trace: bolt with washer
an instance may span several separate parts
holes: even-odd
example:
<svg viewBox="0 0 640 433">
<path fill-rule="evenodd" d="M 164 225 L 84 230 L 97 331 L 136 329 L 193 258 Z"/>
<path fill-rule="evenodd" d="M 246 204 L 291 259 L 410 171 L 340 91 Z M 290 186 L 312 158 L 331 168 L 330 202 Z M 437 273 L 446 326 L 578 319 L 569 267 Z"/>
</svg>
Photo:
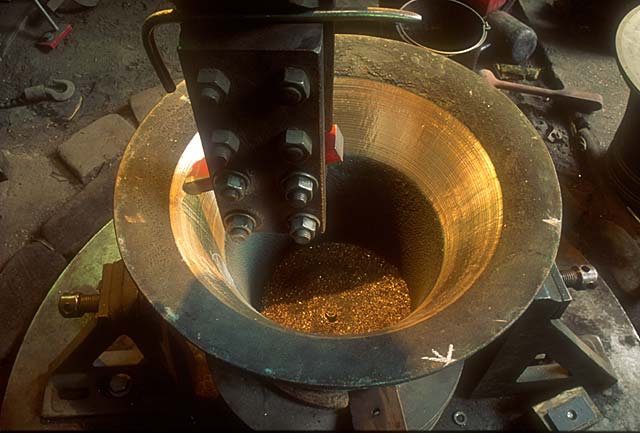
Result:
<svg viewBox="0 0 640 433">
<path fill-rule="evenodd" d="M 298 208 L 302 208 L 308 204 L 314 197 L 314 191 L 317 186 L 317 181 L 310 175 L 303 173 L 293 173 L 284 180 L 283 185 L 285 193 L 285 198 L 292 207 Z"/>
<path fill-rule="evenodd" d="M 283 73 L 283 78 L 281 84 L 280 97 L 282 102 L 287 105 L 294 105 L 299 104 L 309 98 L 310 94 L 310 87 L 309 80 L 306 74 L 302 69 L 291 67 L 285 67 Z"/>
<path fill-rule="evenodd" d="M 300 163 L 308 159 L 312 153 L 312 142 L 310 137 L 305 131 L 298 129 L 291 128 L 286 130 L 283 143 L 280 148 L 281 154 L 286 161 L 293 164 Z"/>
<path fill-rule="evenodd" d="M 236 202 L 242 200 L 246 194 L 249 184 L 249 180 L 247 176 L 242 173 L 234 171 L 224 171 L 220 176 L 216 176 L 216 186 L 221 196 L 230 201 Z"/>
<path fill-rule="evenodd" d="M 292 216 L 289 220 L 289 233 L 291 237 L 297 244 L 304 245 L 312 241 L 315 237 L 320 225 L 319 220 L 314 216 L 310 214 L 300 213 Z"/>
<path fill-rule="evenodd" d="M 231 240 L 235 242 L 243 242 L 250 236 L 256 227 L 257 224 L 255 218 L 245 213 L 235 212 L 225 217 L 224 224 L 227 232 Z"/>
<path fill-rule="evenodd" d="M 594 267 L 586 264 L 583 264 L 578 266 L 573 266 L 571 269 L 560 271 L 561 276 L 566 286 L 579 290 L 586 290 L 595 289 L 598 277 L 598 272 Z"/>
<path fill-rule="evenodd" d="M 221 104 L 228 95 L 230 90 L 231 85 L 230 81 L 222 71 L 214 68 L 206 68 L 199 70 L 197 80 L 201 87 L 200 95 L 204 100 L 216 105 Z"/>
</svg>

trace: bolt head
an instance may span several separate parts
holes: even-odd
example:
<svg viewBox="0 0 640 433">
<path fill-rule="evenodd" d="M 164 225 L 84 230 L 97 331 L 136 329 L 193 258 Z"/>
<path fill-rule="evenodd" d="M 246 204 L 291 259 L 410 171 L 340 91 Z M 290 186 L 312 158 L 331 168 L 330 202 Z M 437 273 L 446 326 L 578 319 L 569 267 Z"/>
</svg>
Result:
<svg viewBox="0 0 640 433">
<path fill-rule="evenodd" d="M 302 69 L 291 67 L 285 67 L 283 73 L 283 77 L 281 85 L 281 99 L 284 104 L 289 105 L 295 105 L 300 103 L 309 98 L 310 94 L 310 87 L 309 80 L 306 74 Z"/>
<path fill-rule="evenodd" d="M 314 189 L 316 183 L 314 179 L 307 175 L 303 174 L 293 174 L 286 179 L 284 185 L 286 199 L 293 207 L 300 208 L 305 206 L 313 199 Z"/>
<path fill-rule="evenodd" d="M 284 142 L 281 148 L 281 152 L 285 160 L 290 163 L 299 163 L 304 161 L 309 158 L 312 153 L 312 141 L 308 134 L 305 131 L 297 129 L 288 129 L 285 133 Z"/>
<path fill-rule="evenodd" d="M 231 240 L 237 242 L 242 242 L 248 238 L 256 227 L 256 222 L 254 218 L 247 214 L 239 213 L 235 213 L 225 217 L 225 226 Z"/>
<path fill-rule="evenodd" d="M 131 389 L 131 377 L 128 375 L 123 373 L 119 373 L 114 375 L 110 378 L 109 385 L 109 393 L 114 397 L 122 397 L 128 394 Z"/>
<path fill-rule="evenodd" d="M 305 214 L 296 214 L 290 220 L 289 233 L 295 242 L 302 245 L 307 244 L 314 239 L 319 225 L 319 221 L 311 215 Z"/>
</svg>

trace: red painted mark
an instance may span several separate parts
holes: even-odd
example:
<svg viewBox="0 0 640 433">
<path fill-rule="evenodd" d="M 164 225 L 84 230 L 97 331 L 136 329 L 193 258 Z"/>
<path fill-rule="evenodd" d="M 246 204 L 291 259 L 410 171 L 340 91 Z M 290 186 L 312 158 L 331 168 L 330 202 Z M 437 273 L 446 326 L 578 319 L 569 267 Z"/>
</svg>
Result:
<svg viewBox="0 0 640 433">
<path fill-rule="evenodd" d="M 336 124 L 333 124 L 331 130 L 326 133 L 325 140 L 325 159 L 326 165 L 329 165 L 343 161 L 344 153 L 344 138 L 339 128 Z"/>
</svg>

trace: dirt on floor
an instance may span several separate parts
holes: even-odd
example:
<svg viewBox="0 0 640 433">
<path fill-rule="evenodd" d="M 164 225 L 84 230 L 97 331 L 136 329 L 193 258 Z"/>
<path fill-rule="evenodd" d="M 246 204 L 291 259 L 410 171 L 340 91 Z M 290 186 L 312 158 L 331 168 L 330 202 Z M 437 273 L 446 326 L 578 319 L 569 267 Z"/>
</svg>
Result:
<svg viewBox="0 0 640 433">
<path fill-rule="evenodd" d="M 53 78 L 73 81 L 82 100 L 79 110 L 71 120 L 65 120 L 76 108 L 79 97 L 70 104 L 40 103 L 8 109 L 0 109 L 0 169 L 9 179 L 0 183 L 0 269 L 13 254 L 28 241 L 37 236 L 38 228 L 66 201 L 83 187 L 58 159 L 56 153 L 57 147 L 75 132 L 107 113 L 117 112 L 135 124 L 135 120 L 128 106 L 128 99 L 132 94 L 160 84 L 142 47 L 141 27 L 145 18 L 153 12 L 171 6 L 171 2 L 158 0 L 103 0 L 96 7 L 64 12 L 59 9 L 54 18 L 59 24 L 68 23 L 74 28 L 58 47 L 47 52 L 35 46 L 40 36 L 50 28 L 31 0 L 15 0 L 0 4 L 0 102 L 18 96 L 25 87 L 44 83 Z M 163 56 L 174 78 L 181 79 L 181 72 L 176 49 L 179 29 L 176 24 L 160 27 L 156 36 Z M 74 5 L 71 0 L 63 5 Z"/>
</svg>

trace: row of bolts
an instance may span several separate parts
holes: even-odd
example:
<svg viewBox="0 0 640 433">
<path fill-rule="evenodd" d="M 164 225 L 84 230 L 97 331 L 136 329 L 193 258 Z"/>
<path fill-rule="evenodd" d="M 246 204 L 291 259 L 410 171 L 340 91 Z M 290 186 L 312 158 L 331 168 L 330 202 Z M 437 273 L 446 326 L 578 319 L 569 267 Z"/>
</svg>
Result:
<svg viewBox="0 0 640 433">
<path fill-rule="evenodd" d="M 298 105 L 310 97 L 310 85 L 306 73 L 299 68 L 287 67 L 283 71 L 283 75 L 280 88 L 280 99 L 284 105 Z M 198 73 L 197 82 L 201 87 L 200 96 L 211 104 L 220 105 L 228 95 L 231 85 L 230 81 L 223 72 L 214 68 L 203 68 Z M 293 172 L 283 182 L 286 200 L 295 208 L 303 208 L 313 199 L 314 191 L 319 185 L 312 175 L 300 172 Z M 312 141 L 305 131 L 291 128 L 286 131 L 280 151 L 285 161 L 291 164 L 299 164 L 308 159 L 312 151 Z M 216 163 L 215 172 L 225 167 L 233 155 L 238 151 L 240 144 L 238 137 L 230 130 L 214 130 L 211 135 L 213 159 Z M 216 187 L 226 200 L 237 202 L 243 198 L 249 187 L 249 180 L 247 176 L 237 171 L 227 171 L 216 177 Z M 319 219 L 309 213 L 297 213 L 289 219 L 289 234 L 297 244 L 307 244 L 313 239 L 320 224 Z M 223 218 L 226 230 L 232 240 L 238 242 L 246 240 L 256 227 L 258 221 L 252 216 L 243 212 L 234 212 Z"/>
</svg>

